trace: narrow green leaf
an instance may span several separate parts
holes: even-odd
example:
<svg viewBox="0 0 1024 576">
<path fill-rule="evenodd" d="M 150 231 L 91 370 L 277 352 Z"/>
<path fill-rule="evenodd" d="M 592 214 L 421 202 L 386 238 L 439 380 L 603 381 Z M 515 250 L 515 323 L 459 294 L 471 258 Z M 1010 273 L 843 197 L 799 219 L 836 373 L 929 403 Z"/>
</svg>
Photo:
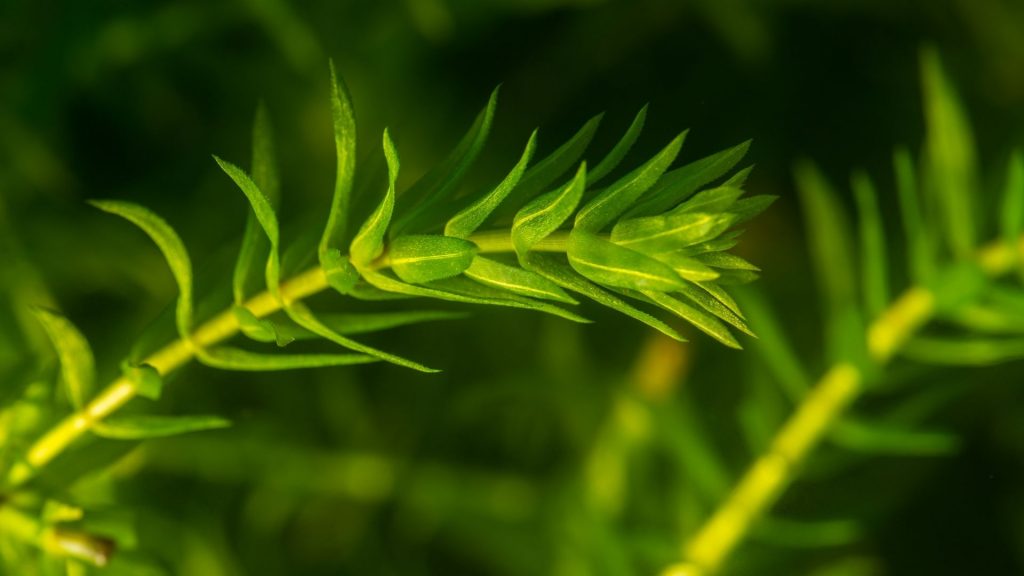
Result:
<svg viewBox="0 0 1024 576">
<path fill-rule="evenodd" d="M 248 175 L 238 167 L 215 156 L 213 157 L 223 171 L 231 178 L 248 199 L 257 221 L 266 233 L 271 245 L 270 254 L 266 264 L 266 278 L 267 286 L 271 293 L 276 295 L 278 289 L 280 260 L 279 259 L 279 231 L 277 217 L 270 200 Z"/>
<path fill-rule="evenodd" d="M 252 165 L 251 170 L 253 182 L 268 196 L 272 205 L 276 205 L 280 198 L 280 182 L 277 165 L 273 129 L 268 110 L 265 103 L 261 102 L 257 109 L 252 132 Z"/>
<path fill-rule="evenodd" d="M 281 333 L 271 320 L 257 318 L 249 309 L 244 306 L 237 305 L 232 308 L 232 312 L 238 322 L 240 330 L 248 337 L 253 340 L 260 342 L 273 342 L 282 347 L 294 340 Z"/>
<path fill-rule="evenodd" d="M 787 337 L 773 308 L 759 290 L 745 289 L 737 292 L 737 296 L 750 324 L 759 336 L 754 345 L 754 349 L 774 379 L 781 387 L 791 402 L 798 403 L 803 399 L 812 382 L 806 368 Z"/>
<path fill-rule="evenodd" d="M 857 172 L 852 176 L 851 183 L 858 207 L 861 250 L 862 290 L 865 309 L 870 317 L 877 317 L 887 306 L 889 302 L 888 266 L 886 242 L 874 185 L 864 172 Z"/>
<path fill-rule="evenodd" d="M 153 366 L 146 364 L 136 365 L 132 365 L 126 362 L 121 365 L 122 375 L 133 383 L 140 396 L 152 400 L 158 400 L 162 394 L 163 384 L 163 379 L 160 373 Z"/>
<path fill-rule="evenodd" d="M 342 295 L 347 295 L 354 288 L 360 277 L 358 271 L 349 260 L 347 256 L 343 255 L 339 249 L 331 248 L 321 258 L 321 263 L 328 285 Z"/>
<path fill-rule="evenodd" d="M 714 280 L 720 277 L 720 273 L 693 257 L 677 251 L 658 254 L 656 258 L 669 266 L 683 279 L 693 282 L 700 282 Z"/>
<path fill-rule="evenodd" d="M 918 283 L 927 283 L 934 275 L 934 253 L 935 237 L 925 224 L 920 203 L 916 171 L 911 154 L 904 148 L 899 148 L 894 152 L 893 163 L 901 212 L 903 230 L 911 279 Z"/>
<path fill-rule="evenodd" d="M 1004 192 L 1000 224 L 1002 238 L 1008 245 L 1017 249 L 1018 257 L 1018 267 L 1024 275 L 1024 249 L 1021 249 L 1024 230 L 1024 155 L 1020 150 L 1016 150 L 1011 155 L 1008 166 Z"/>
<path fill-rule="evenodd" d="M 505 206 L 510 210 L 504 214 L 510 214 L 514 207 L 519 207 L 547 188 L 576 164 L 590 143 L 601 121 L 603 114 L 599 114 L 586 122 L 574 136 L 546 157 L 538 162 L 524 174 L 519 184 L 512 193 L 508 195 Z"/>
<path fill-rule="evenodd" d="M 957 452 L 962 443 L 959 437 L 952 433 L 909 429 L 882 422 L 871 422 L 845 417 L 834 424 L 829 433 L 829 438 L 835 445 L 857 453 L 877 455 L 924 456 L 948 455 Z"/>
<path fill-rule="evenodd" d="M 859 524 L 852 520 L 795 520 L 780 518 L 776 516 L 766 516 L 758 522 L 751 535 L 753 539 L 776 546 L 804 549 L 825 548 L 834 548 L 855 543 L 863 537 L 863 530 Z M 840 573 L 844 576 L 867 576 L 867 573 L 845 570 Z M 815 571 L 814 576 L 824 576 L 821 572 Z M 834 576 L 839 576 L 838 570 Z"/>
<path fill-rule="evenodd" d="M 111 439 L 128 440 L 137 440 L 173 436 L 194 432 L 225 428 L 231 425 L 230 421 L 220 417 L 199 415 L 191 416 L 129 415 L 120 415 L 110 417 L 93 425 L 92 431 L 99 436 Z"/>
<path fill-rule="evenodd" d="M 55 312 L 40 308 L 34 308 L 33 310 L 55 350 L 60 364 L 62 378 L 68 397 L 75 408 L 81 408 L 92 394 L 95 374 L 95 366 L 92 351 L 86 339 L 66 317 Z"/>
<path fill-rule="evenodd" d="M 683 282 L 675 272 L 668 265 L 633 250 L 618 245 L 592 234 L 578 231 L 571 233 L 567 255 L 572 268 L 585 277 L 601 285 L 624 288 L 665 292 L 677 290 L 683 286 Z"/>
<path fill-rule="evenodd" d="M 178 236 L 165 220 L 143 207 L 132 203 L 110 200 L 94 200 L 89 203 L 106 212 L 123 217 L 141 229 L 153 240 L 167 261 L 179 289 L 179 293 L 175 313 L 176 324 L 180 336 L 185 339 L 190 339 L 193 300 L 192 295 L 192 273 L 190 259 L 184 245 Z"/>
<path fill-rule="evenodd" d="M 742 234 L 744 230 L 733 230 L 724 233 L 713 239 L 686 247 L 675 252 L 688 256 L 694 256 L 714 252 L 720 252 L 729 250 L 739 244 L 739 238 Z"/>
<path fill-rule="evenodd" d="M 643 199 L 626 214 L 627 218 L 662 214 L 677 205 L 703 186 L 723 176 L 741 160 L 752 142 L 748 140 L 740 144 L 668 172 L 647 193 Z"/>
<path fill-rule="evenodd" d="M 279 181 L 274 154 L 274 145 L 271 125 L 266 107 L 261 103 L 257 110 L 253 128 L 252 173 L 255 184 L 265 192 L 273 205 L 279 197 Z M 262 252 L 266 251 L 266 244 L 254 215 L 250 213 L 247 218 L 240 251 L 235 266 L 233 276 L 233 292 L 235 304 L 242 304 L 245 300 L 248 286 L 253 269 L 257 269 L 263 258 Z"/>
<path fill-rule="evenodd" d="M 538 242 L 542 240 L 558 229 L 572 214 L 579 202 L 586 186 L 586 162 L 580 165 L 574 178 L 562 187 L 533 200 L 516 213 L 511 230 L 512 241 L 518 255 L 523 256 Z"/>
<path fill-rule="evenodd" d="M 611 239 L 616 244 L 646 253 L 654 254 L 672 251 L 712 239 L 730 227 L 734 217 L 729 213 L 724 214 L 681 212 L 655 216 L 639 218 L 620 221 L 612 230 Z"/>
<path fill-rule="evenodd" d="M 432 282 L 428 286 L 440 290 L 451 296 L 457 296 L 478 301 L 479 303 L 496 304 L 509 307 L 534 310 L 554 315 L 578 323 L 590 323 L 591 321 L 573 312 L 547 302 L 521 296 L 473 281 L 462 276 Z"/>
<path fill-rule="evenodd" d="M 574 271 L 569 264 L 554 255 L 532 252 L 527 254 L 524 261 L 528 269 L 545 277 L 566 289 L 576 292 L 600 304 L 640 321 L 674 339 L 681 342 L 686 341 L 677 331 L 662 321 L 649 314 L 634 307 L 624 300 L 602 289 Z"/>
<path fill-rule="evenodd" d="M 817 277 L 828 309 L 833 311 L 851 305 L 855 302 L 853 260 L 847 222 L 836 195 L 816 167 L 809 163 L 803 162 L 797 165 L 795 172 L 796 181 L 804 209 L 804 219 L 808 232 L 808 241 Z"/>
<path fill-rule="evenodd" d="M 388 166 L 388 188 L 384 198 L 378 207 L 363 224 L 353 240 L 350 247 L 351 260 L 357 268 L 367 266 L 383 252 L 384 246 L 384 237 L 391 219 L 394 208 L 395 198 L 395 186 L 400 165 L 397 152 L 387 130 L 385 129 L 383 139 L 384 151 Z"/>
<path fill-rule="evenodd" d="M 356 161 L 356 124 L 349 91 L 343 80 L 337 74 L 332 60 L 329 64 L 330 69 L 331 91 L 330 95 L 336 156 L 336 177 L 331 206 L 326 226 L 318 248 L 318 257 L 322 265 L 328 251 L 333 248 L 340 249 L 346 238 Z"/>
<path fill-rule="evenodd" d="M 636 115 L 629 127 L 622 137 L 612 149 L 591 172 L 588 178 L 592 186 L 606 176 L 617 167 L 628 153 L 638 138 L 644 126 L 648 106 L 645 104 Z"/>
<path fill-rule="evenodd" d="M 483 284 L 533 298 L 558 301 L 573 304 L 579 304 L 561 289 L 558 285 L 543 277 L 528 270 L 508 265 L 483 257 L 476 257 L 465 273 L 467 277 Z"/>
<path fill-rule="evenodd" d="M 237 371 L 279 371 L 299 369 L 354 365 L 375 362 L 380 359 L 376 355 L 358 354 L 264 354 L 227 346 L 203 349 L 197 353 L 196 358 L 200 363 L 217 369 Z"/>
<path fill-rule="evenodd" d="M 452 196 L 479 155 L 488 139 L 497 103 L 499 88 L 494 89 L 485 108 L 479 113 L 470 129 L 463 137 L 449 156 L 404 193 L 399 201 L 404 208 L 396 219 L 391 231 L 392 237 L 413 230 L 425 221 L 424 215 L 434 206 Z"/>
<path fill-rule="evenodd" d="M 350 350 L 356 351 L 390 363 L 423 372 L 438 372 L 439 370 L 428 367 L 422 364 L 375 348 L 350 339 L 336 332 L 324 324 L 304 305 L 298 302 L 291 302 L 285 306 L 284 310 L 289 317 L 300 326 L 332 342 Z"/>
<path fill-rule="evenodd" d="M 423 283 L 460 274 L 469 268 L 477 251 L 476 244 L 460 238 L 436 235 L 411 235 L 397 237 L 389 244 L 388 263 L 398 277 L 408 283 Z"/>
<path fill-rule="evenodd" d="M 969 337 L 946 338 L 918 336 L 909 341 L 902 352 L 904 356 L 922 362 L 941 365 L 988 366 L 1024 358 L 1024 338 L 991 338 Z"/>
<path fill-rule="evenodd" d="M 575 220 L 575 229 L 586 232 L 598 232 L 610 225 L 620 216 L 632 207 L 643 194 L 654 185 L 675 159 L 679 152 L 685 137 L 685 132 L 674 138 L 671 142 L 650 160 L 615 182 L 587 203 L 578 213 Z"/>
<path fill-rule="evenodd" d="M 659 306 L 685 320 L 700 330 L 727 346 L 736 349 L 742 349 L 742 347 L 724 324 L 713 316 L 688 305 L 668 294 L 649 290 L 643 290 L 642 294 Z"/>
<path fill-rule="evenodd" d="M 526 147 L 519 160 L 509 173 L 498 186 L 450 219 L 445 226 L 444 235 L 461 238 L 467 238 L 481 226 L 491 214 L 517 185 L 525 172 L 536 146 L 537 130 L 533 131 L 527 143 Z"/>
<path fill-rule="evenodd" d="M 706 291 L 696 285 L 685 283 L 683 288 L 677 291 L 691 301 L 695 303 L 701 308 L 736 328 L 742 332 L 755 338 L 757 337 L 750 329 L 740 315 L 735 312 L 721 302 Z"/>
<path fill-rule="evenodd" d="M 737 188 L 743 188 L 754 167 L 752 166 L 748 166 L 739 170 L 722 183 L 722 187 Z"/>
<path fill-rule="evenodd" d="M 746 198 L 744 198 L 737 201 L 730 207 L 729 212 L 734 214 L 734 226 L 745 222 L 760 214 L 773 204 L 779 197 L 772 195 L 759 195 Z"/>
<path fill-rule="evenodd" d="M 698 213 L 702 212 L 715 214 L 727 211 L 739 198 L 744 192 L 741 188 L 729 186 L 722 186 L 701 191 L 675 208 L 671 213 Z"/>
<path fill-rule="evenodd" d="M 461 319 L 468 317 L 467 313 L 461 312 L 434 310 L 407 311 L 372 313 L 355 313 L 321 314 L 317 316 L 322 323 L 336 333 L 347 336 L 377 332 L 405 326 L 428 322 Z M 320 337 L 310 331 L 294 325 L 281 330 L 288 336 L 296 340 L 303 340 Z"/>
<path fill-rule="evenodd" d="M 760 268 L 744 259 L 731 253 L 723 252 L 711 252 L 703 254 L 697 255 L 696 258 L 705 265 L 720 269 L 759 272 Z"/>
<path fill-rule="evenodd" d="M 280 299 L 278 283 L 279 253 L 279 234 L 276 216 L 267 199 L 251 180 L 240 170 L 218 159 L 224 169 L 236 182 L 248 198 L 261 225 L 271 244 L 270 257 L 267 264 L 267 285 L 272 294 Z M 423 365 L 352 340 L 338 334 L 321 324 L 306 307 L 297 302 L 282 302 L 284 310 L 289 317 L 301 326 L 345 348 L 366 354 L 388 362 L 426 372 L 436 371 Z M 232 363 L 225 359 L 223 348 L 216 351 L 214 355 L 200 351 L 196 353 L 199 358 L 211 364 L 233 369 L 250 369 L 244 362 L 274 362 L 279 360 L 273 356 L 260 361 L 256 355 L 233 350 L 234 358 L 243 358 L 243 364 Z M 383 243 L 383 236 L 387 223 L 386 218 L 377 218 L 375 213 L 353 241 L 353 255 L 357 245 L 370 246 Z M 384 136 L 385 154 L 388 158 L 390 182 L 387 196 L 393 198 L 398 159 L 386 130 Z M 340 355 L 335 357 L 335 361 L 347 361 L 347 356 Z M 363 362 L 361 355 L 354 355 L 352 362 Z"/>
<path fill-rule="evenodd" d="M 973 207 L 977 181 L 974 137 L 955 91 L 944 71 L 937 50 L 929 48 L 921 52 L 921 68 L 926 129 L 925 154 L 928 178 L 926 183 L 942 219 L 945 237 L 954 256 L 961 259 L 971 258 L 976 240 L 976 226 Z"/>
<path fill-rule="evenodd" d="M 739 305 L 735 300 L 725 289 L 713 282 L 706 281 L 702 282 L 697 281 L 696 284 L 703 289 L 720 302 L 735 313 L 741 318 L 744 318 L 744 314 L 742 313 Z"/>
</svg>

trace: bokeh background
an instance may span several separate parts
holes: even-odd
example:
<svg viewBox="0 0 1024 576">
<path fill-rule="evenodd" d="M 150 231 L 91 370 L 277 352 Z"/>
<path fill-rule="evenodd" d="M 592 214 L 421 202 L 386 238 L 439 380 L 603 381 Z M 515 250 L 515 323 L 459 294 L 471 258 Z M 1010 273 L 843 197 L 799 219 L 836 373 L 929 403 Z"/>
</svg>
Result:
<svg viewBox="0 0 1024 576">
<path fill-rule="evenodd" d="M 745 236 L 739 252 L 765 270 L 756 288 L 773 307 L 811 374 L 823 370 L 819 316 L 790 169 L 799 158 L 812 157 L 845 195 L 850 170 L 863 167 L 876 177 L 891 235 L 897 236 L 890 152 L 899 143 L 918 150 L 923 137 L 918 60 L 923 45 L 937 47 L 972 119 L 986 190 L 998 190 L 1009 149 L 1024 142 L 1024 4 L 1014 0 L 687 0 L 422 0 L 355 2 L 260 0 L 154 2 L 13 0 L 0 4 L 0 370 L 1 389 L 48 345 L 24 325 L 26 303 L 58 305 L 87 334 L 107 374 L 176 293 L 164 263 L 137 231 L 84 205 L 89 197 L 123 198 L 149 206 L 175 224 L 207 278 L 215 279 L 229 269 L 244 222 L 245 202 L 212 161 L 211 153 L 245 165 L 255 106 L 265 100 L 275 126 L 283 183 L 282 217 L 293 232 L 323 224 L 334 176 L 327 66 L 330 57 L 351 88 L 367 163 L 388 125 L 402 153 L 403 186 L 445 155 L 498 84 L 502 85 L 495 131 L 473 178 L 490 178 L 511 163 L 536 125 L 542 150 L 551 150 L 595 112 L 608 111 L 593 149 L 607 149 L 643 104 L 650 103 L 647 127 L 631 159 L 651 154 L 681 129 L 691 128 L 681 157 L 692 160 L 752 137 L 750 190 L 781 197 Z M 278 374 L 225 373 L 195 366 L 178 374 L 162 402 L 168 411 L 223 414 L 236 422 L 231 430 L 151 442 L 132 451 L 96 442 L 64 474 L 83 479 L 67 489 L 70 499 L 134 518 L 139 566 L 174 574 L 560 574 L 651 574 L 679 557 L 681 545 L 790 409 L 755 353 L 730 351 L 693 332 L 690 345 L 666 344 L 641 325 L 594 306 L 583 306 L 596 325 L 581 326 L 528 313 L 474 309 L 465 320 L 410 327 L 369 339 L 445 371 L 428 376 L 386 365 Z M 928 425 L 957 433 L 959 447 L 939 455 L 862 455 L 827 444 L 772 517 L 736 554 L 730 574 L 1024 574 L 1024 370 L 1019 362 L 989 368 L 937 370 L 901 362 L 892 377 L 915 386 L 916 394 L 871 400 L 862 410 L 926 411 Z"/>
</svg>

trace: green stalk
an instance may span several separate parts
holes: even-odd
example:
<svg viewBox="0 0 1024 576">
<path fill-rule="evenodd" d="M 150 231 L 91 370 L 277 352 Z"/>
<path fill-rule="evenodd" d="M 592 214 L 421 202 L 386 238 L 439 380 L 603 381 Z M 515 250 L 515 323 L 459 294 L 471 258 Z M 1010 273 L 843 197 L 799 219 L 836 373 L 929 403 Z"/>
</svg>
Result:
<svg viewBox="0 0 1024 576">
<path fill-rule="evenodd" d="M 662 572 L 662 576 L 708 576 L 717 572 L 760 517 L 769 509 L 794 479 L 802 463 L 832 425 L 862 391 L 863 375 L 858 368 L 848 363 L 837 363 L 828 370 L 811 390 L 772 440 L 767 451 L 756 459 L 730 494 L 684 547 L 686 561 L 670 566 Z M 934 313 L 934 295 L 924 287 L 916 286 L 907 290 L 870 325 L 866 334 L 869 353 L 873 361 L 879 365 L 885 365 L 914 333 L 928 322 Z M 1018 248 L 1002 241 L 992 244 L 977 252 L 976 259 L 985 274 L 995 277 L 1008 273 L 1018 265 L 1017 254 L 1024 250 L 1024 237 L 1020 237 Z"/>
<path fill-rule="evenodd" d="M 30 446 L 24 458 L 13 466 L 6 476 L 6 487 L 15 488 L 34 478 L 41 470 L 98 422 L 115 412 L 135 397 L 139 391 L 135 382 L 121 376 L 100 392 L 80 410 L 69 415 L 58 423 Z M 178 339 L 141 361 L 153 367 L 163 376 L 192 361 L 198 348 L 212 347 L 236 335 L 240 329 L 237 315 L 227 309 L 194 330 L 190 340 Z M 246 301 L 244 305 L 256 318 L 263 318 L 280 310 L 283 302 L 297 302 L 329 288 L 322 268 L 316 266 L 301 273 L 281 285 L 280 300 L 267 290 Z M 510 252 L 514 250 L 509 230 L 485 232 L 471 236 L 470 240 L 478 244 L 481 253 Z M 537 245 L 535 249 L 549 251 L 564 251 L 568 240 L 568 233 L 557 233 Z"/>
<path fill-rule="evenodd" d="M 79 560 L 92 566 L 101 567 L 107 564 L 114 550 L 114 543 L 109 539 L 40 522 L 36 517 L 25 513 L 8 503 L 0 503 L 0 530 L 5 534 L 37 548 L 51 555 Z"/>
</svg>

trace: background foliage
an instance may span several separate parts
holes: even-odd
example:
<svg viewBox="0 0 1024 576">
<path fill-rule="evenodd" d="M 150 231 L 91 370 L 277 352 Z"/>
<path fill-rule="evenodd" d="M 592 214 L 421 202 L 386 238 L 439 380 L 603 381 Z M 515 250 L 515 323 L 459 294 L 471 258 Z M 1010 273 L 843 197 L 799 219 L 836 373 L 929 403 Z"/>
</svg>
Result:
<svg viewBox="0 0 1024 576">
<path fill-rule="evenodd" d="M 57 306 L 82 329 L 108 370 L 176 294 L 167 268 L 135 231 L 86 206 L 85 198 L 123 198 L 150 206 L 176 226 L 190 248 L 202 283 L 228 271 L 244 224 L 245 203 L 209 157 L 247 158 L 254 109 L 265 99 L 278 135 L 285 229 L 320 223 L 334 177 L 326 59 L 331 56 L 349 84 L 360 125 L 360 150 L 375 149 L 386 124 L 402 150 L 403 184 L 409 185 L 453 145 L 499 82 L 502 102 L 479 176 L 506 171 L 536 124 L 542 126 L 540 148 L 548 151 L 596 112 L 609 111 L 594 145 L 609 148 L 644 102 L 651 106 L 635 158 L 649 157 L 682 128 L 691 128 L 681 159 L 692 160 L 753 137 L 751 191 L 781 196 L 771 210 L 752 224 L 738 250 L 765 271 L 755 289 L 771 303 L 810 374 L 825 369 L 816 296 L 791 168 L 797 159 L 810 155 L 833 182 L 845 183 L 852 169 L 864 168 L 874 176 L 889 238 L 900 236 L 890 150 L 900 143 L 918 151 L 924 134 L 918 60 L 923 42 L 938 47 L 973 123 L 981 170 L 978 201 L 994 214 L 1003 180 L 1009 148 L 1024 141 L 1024 9 L 1011 0 L 927 2 L 669 1 L 430 0 L 356 3 L 238 0 L 234 2 L 9 2 L 0 7 L 0 221 L 0 392 L 6 399 L 51 350 L 24 304 Z M 679 545 L 756 453 L 790 408 L 758 354 L 731 351 L 690 330 L 688 345 L 668 344 L 634 321 L 585 304 L 591 327 L 513 310 L 472 309 L 469 319 L 420 325 L 374 336 L 370 341 L 444 369 L 441 374 L 422 374 L 384 364 L 289 373 L 243 374 L 190 367 L 176 376 L 161 401 L 169 412 L 222 414 L 236 423 L 231 429 L 150 442 L 68 490 L 69 500 L 134 520 L 138 563 L 187 574 L 611 574 L 652 573 L 678 557 Z M 955 441 L 912 455 L 862 455 L 827 443 L 769 524 L 738 552 L 734 573 L 883 574 L 1024 573 L 1024 437 L 1021 363 L 943 370 L 900 361 L 889 377 L 919 387 L 913 396 L 871 398 L 862 408 L 900 422 L 925 412 L 928 427 L 955 432 Z M 101 444 L 87 460 L 115 459 L 124 449 Z M 852 215 L 856 201 L 842 184 L 840 206 Z M 907 276 L 894 255 L 893 276 Z M 5 559 L 22 554 L 3 544 Z"/>
</svg>

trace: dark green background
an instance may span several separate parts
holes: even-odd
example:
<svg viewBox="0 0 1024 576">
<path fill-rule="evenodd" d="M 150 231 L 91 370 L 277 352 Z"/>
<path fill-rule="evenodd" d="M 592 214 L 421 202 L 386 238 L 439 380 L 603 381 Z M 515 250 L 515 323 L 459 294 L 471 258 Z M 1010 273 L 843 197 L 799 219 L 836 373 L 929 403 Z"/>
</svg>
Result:
<svg viewBox="0 0 1024 576">
<path fill-rule="evenodd" d="M 146 325 L 174 298 L 174 285 L 154 249 L 132 228 L 85 206 L 87 198 L 114 197 L 145 204 L 166 217 L 184 237 L 198 266 L 213 278 L 229 268 L 247 208 L 209 155 L 247 164 L 252 116 L 260 99 L 268 104 L 276 130 L 283 182 L 282 219 L 295 230 L 322 225 L 334 177 L 326 60 L 332 57 L 354 95 L 361 155 L 376 153 L 382 128 L 389 126 L 401 153 L 405 187 L 456 143 L 495 85 L 502 84 L 495 132 L 474 178 L 489 179 L 512 163 L 533 126 L 541 126 L 540 148 L 550 151 L 595 112 L 608 111 L 594 150 L 608 148 L 641 105 L 650 103 L 649 122 L 632 161 L 654 152 L 680 130 L 691 128 L 681 157 L 691 160 L 752 137 L 750 191 L 781 196 L 745 237 L 739 251 L 765 270 L 758 287 L 772 300 L 812 374 L 823 370 L 814 293 L 790 170 L 799 157 L 813 157 L 844 193 L 851 169 L 867 168 L 879 183 L 891 237 L 898 236 L 889 158 L 895 144 L 918 149 L 923 137 L 918 75 L 919 49 L 937 45 L 974 125 L 986 187 L 978 191 L 982 205 L 994 205 L 1008 150 L 1024 141 L 1024 5 L 1013 0 L 905 1 L 720 0 L 686 1 L 410 0 L 403 2 L 294 2 L 263 0 L 156 2 L 14 2 L 0 5 L 0 183 L 8 288 L 15 284 L 15 260 L 29 262 L 62 310 L 85 331 L 108 375 Z M 154 443 L 138 468 L 128 458 L 108 500 L 140 514 L 143 548 L 172 572 L 200 567 L 209 574 L 630 574 L 650 574 L 678 553 L 680 488 L 663 456 L 639 456 L 628 511 L 605 532 L 594 529 L 576 485 L 585 461 L 649 334 L 642 326 L 585 304 L 596 325 L 582 327 L 514 311 L 475 310 L 469 320 L 410 328 L 370 340 L 446 371 L 428 376 L 384 365 L 291 374 L 233 374 L 192 367 L 177 377 L 164 404 L 169 411 L 221 413 L 237 421 L 234 430 Z M 1020 363 L 994 368 L 937 371 L 899 364 L 894 371 L 927 391 L 951 390 L 953 395 L 929 422 L 964 434 L 964 449 L 946 458 L 855 457 L 826 446 L 822 467 L 792 489 L 782 505 L 788 516 L 809 519 L 852 517 L 862 520 L 864 536 L 851 544 L 802 550 L 755 542 L 737 553 L 736 574 L 1012 574 L 1024 572 L 1024 397 Z M 753 354 L 728 351 L 693 333 L 684 390 L 701 440 L 737 475 L 752 456 L 734 421 L 761 370 Z M 392 496 L 375 503 L 346 496 L 328 476 L 329 459 L 354 452 L 386 454 L 401 463 Z M 16 299 L 4 299 L 0 368 L 11 371 L 31 349 L 14 326 Z M 525 500 L 496 495 L 500 489 L 529 491 Z M 863 410 L 882 410 L 890 399 L 869 399 Z M 512 508 L 495 514 L 491 500 Z"/>
</svg>

